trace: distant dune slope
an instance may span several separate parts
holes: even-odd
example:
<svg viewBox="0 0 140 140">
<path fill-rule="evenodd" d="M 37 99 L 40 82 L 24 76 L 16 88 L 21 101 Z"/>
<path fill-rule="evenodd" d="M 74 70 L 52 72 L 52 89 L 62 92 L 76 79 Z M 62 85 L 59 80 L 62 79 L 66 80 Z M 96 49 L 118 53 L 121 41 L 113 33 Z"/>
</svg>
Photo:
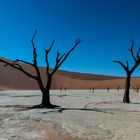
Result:
<svg viewBox="0 0 140 140">
<path fill-rule="evenodd" d="M 53 89 L 59 89 L 60 87 L 70 89 L 82 89 L 97 88 L 101 89 L 108 88 L 119 88 L 117 87 L 123 88 L 125 83 L 125 78 L 121 77 L 111 76 L 102 75 L 92 74 L 81 73 L 73 72 L 68 72 L 60 70 L 54 75 L 53 79 L 52 88 Z M 38 89 L 38 85 L 37 85 L 36 81 L 33 80 L 17 70 L 10 67 L 11 66 L 4 67 L 4 63 L 0 63 L 0 88 L 3 89 Z M 47 78 L 46 75 L 45 67 L 39 67 L 44 84 L 45 84 Z M 136 87 L 140 86 L 140 78 L 133 78 L 131 83 L 131 87 Z M 35 72 L 33 68 L 32 67 L 25 64 L 21 64 L 23 68 L 24 68 L 29 72 L 33 74 L 35 74 Z M 9 61 L 11 60 L 6 59 Z"/>
</svg>

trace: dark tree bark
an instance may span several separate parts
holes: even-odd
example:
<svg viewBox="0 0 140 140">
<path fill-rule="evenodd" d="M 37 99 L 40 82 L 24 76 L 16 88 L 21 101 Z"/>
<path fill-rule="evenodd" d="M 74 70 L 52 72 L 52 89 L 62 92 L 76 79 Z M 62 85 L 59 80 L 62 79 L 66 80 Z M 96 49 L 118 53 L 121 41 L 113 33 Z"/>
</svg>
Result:
<svg viewBox="0 0 140 140">
<path fill-rule="evenodd" d="M 131 79 L 130 75 L 127 75 L 126 79 L 125 90 L 123 100 L 124 103 L 130 103 L 129 93 L 130 85 L 130 79 Z"/>
<path fill-rule="evenodd" d="M 131 68 L 130 70 L 128 61 L 126 61 L 126 64 L 124 64 L 120 61 L 116 61 L 116 60 L 112 62 L 114 62 L 120 64 L 122 66 L 126 73 L 126 77 L 125 90 L 123 100 L 124 103 L 130 103 L 129 93 L 130 87 L 131 76 L 132 74 L 138 66 L 140 63 L 140 56 L 139 55 L 140 51 L 140 47 L 138 50 L 135 56 L 133 49 L 134 45 L 134 41 L 132 39 L 132 45 L 130 49 L 129 50 L 133 59 L 134 59 L 134 64 Z"/>
<path fill-rule="evenodd" d="M 52 108 L 59 107 L 56 105 L 52 105 L 50 101 L 50 92 L 52 80 L 53 76 L 55 73 L 65 61 L 70 54 L 82 41 L 82 40 L 77 39 L 73 47 L 65 54 L 60 55 L 59 51 L 58 53 L 57 51 L 56 59 L 56 63 L 53 70 L 50 73 L 50 66 L 48 58 L 48 56 L 54 44 L 55 40 L 53 40 L 49 48 L 48 49 L 44 49 L 45 51 L 45 55 L 46 65 L 46 78 L 47 80 L 46 85 L 43 84 L 37 62 L 37 54 L 34 42 L 34 39 L 36 35 L 37 31 L 36 30 L 33 36 L 31 41 L 33 50 L 33 63 L 28 62 L 23 60 L 18 59 L 14 61 L 10 62 L 7 61 L 3 59 L 0 59 L 0 63 L 1 62 L 5 64 L 4 66 L 10 66 L 18 70 L 26 75 L 31 78 L 37 81 L 37 82 L 42 94 L 42 101 L 40 105 L 37 105 L 32 108 Z M 24 69 L 23 68 L 18 62 L 24 63 L 31 66 L 35 69 L 36 73 L 36 75 L 33 75 L 29 73 L 29 72 Z"/>
</svg>

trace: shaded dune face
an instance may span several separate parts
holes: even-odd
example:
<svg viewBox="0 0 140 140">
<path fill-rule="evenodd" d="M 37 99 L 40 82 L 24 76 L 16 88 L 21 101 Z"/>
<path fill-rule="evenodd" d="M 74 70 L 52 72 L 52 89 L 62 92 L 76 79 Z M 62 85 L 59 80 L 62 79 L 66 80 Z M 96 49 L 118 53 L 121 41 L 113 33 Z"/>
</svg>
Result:
<svg viewBox="0 0 140 140">
<path fill-rule="evenodd" d="M 52 87 L 50 88 L 55 89 L 65 88 L 70 89 L 82 89 L 97 88 L 101 89 L 110 88 L 119 88 L 117 87 L 123 88 L 125 84 L 125 78 L 121 77 L 110 76 L 102 75 L 91 74 L 72 72 L 68 72 L 60 70 L 58 70 L 54 76 L 53 78 Z M 38 89 L 38 86 L 36 81 L 30 78 L 19 71 L 9 66 L 6 67 L 5 68 L 3 63 L 0 63 L 0 88 L 3 89 Z M 44 67 L 39 67 L 41 74 L 44 85 L 45 84 L 47 80 L 46 72 L 46 68 Z M 24 69 L 34 75 L 35 75 L 35 71 L 32 66 L 29 66 L 25 64 L 21 64 Z M 140 78 L 132 78 L 131 83 L 131 87 L 138 87 L 139 84 L 140 86 Z M 5 59 L 9 61 L 11 60 Z"/>
</svg>

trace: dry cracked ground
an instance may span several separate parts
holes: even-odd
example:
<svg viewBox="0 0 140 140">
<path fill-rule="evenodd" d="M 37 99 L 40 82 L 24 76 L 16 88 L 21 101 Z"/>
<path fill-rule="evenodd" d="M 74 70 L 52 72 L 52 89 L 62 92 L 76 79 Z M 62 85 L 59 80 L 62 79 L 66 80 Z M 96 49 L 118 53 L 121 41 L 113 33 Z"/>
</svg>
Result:
<svg viewBox="0 0 140 140">
<path fill-rule="evenodd" d="M 90 92 L 87 90 L 69 90 L 60 92 L 59 90 L 51 90 L 51 99 L 54 104 L 60 105 L 60 108 L 54 109 L 30 109 L 29 107 L 33 105 L 39 104 L 41 100 L 41 95 L 40 91 L 36 90 L 35 91 L 29 90 L 6 90 L 4 91 L 0 91 L 0 140 L 81 140 L 127 140 L 140 140 L 140 93 L 131 90 L 131 104 L 122 104 L 123 90 L 118 91 L 116 90 L 110 90 L 109 92 L 106 90 L 95 90 L 94 92 Z"/>
</svg>

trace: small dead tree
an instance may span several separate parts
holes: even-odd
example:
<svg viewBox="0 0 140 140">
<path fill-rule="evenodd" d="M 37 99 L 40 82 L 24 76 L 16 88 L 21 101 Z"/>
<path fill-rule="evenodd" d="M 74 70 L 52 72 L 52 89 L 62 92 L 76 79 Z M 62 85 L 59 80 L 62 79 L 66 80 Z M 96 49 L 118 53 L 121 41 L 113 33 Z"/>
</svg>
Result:
<svg viewBox="0 0 140 140">
<path fill-rule="evenodd" d="M 108 93 L 110 89 L 111 88 L 107 88 Z"/>
<path fill-rule="evenodd" d="M 92 88 L 92 92 L 94 92 L 94 88 Z"/>
<path fill-rule="evenodd" d="M 45 51 L 46 70 L 47 80 L 46 85 L 44 85 L 42 79 L 41 80 L 41 75 L 38 67 L 37 60 L 37 53 L 34 41 L 34 39 L 36 35 L 37 31 L 36 30 L 33 36 L 31 41 L 33 50 L 33 63 L 28 62 L 23 60 L 18 59 L 14 61 L 10 62 L 6 61 L 7 60 L 0 59 L 0 63 L 1 62 L 5 64 L 4 66 L 11 66 L 11 67 L 16 69 L 23 73 L 29 77 L 37 81 L 37 82 L 42 94 L 42 101 L 40 105 L 37 105 L 33 107 L 36 108 L 52 108 L 59 107 L 56 105 L 52 105 L 50 101 L 50 90 L 53 76 L 55 73 L 60 67 L 64 62 L 70 54 L 82 41 L 83 40 L 77 39 L 74 45 L 66 54 L 62 54 L 62 56 L 57 50 L 56 61 L 53 71 L 50 71 L 50 65 L 49 61 L 48 56 L 54 44 L 55 40 L 53 40 L 49 48 L 48 49 L 44 49 Z M 35 69 L 36 75 L 33 75 L 25 70 L 18 62 L 20 62 L 31 66 Z"/>
<path fill-rule="evenodd" d="M 132 44 L 130 49 L 129 47 L 129 50 L 134 61 L 134 65 L 130 68 L 129 69 L 129 64 L 127 60 L 126 63 L 127 64 L 125 64 L 120 61 L 116 61 L 116 60 L 112 62 L 114 62 L 120 64 L 122 66 L 126 73 L 126 77 L 125 90 L 123 100 L 124 103 L 130 103 L 129 93 L 130 85 L 131 76 L 132 74 L 140 63 L 140 56 L 139 55 L 140 51 L 140 47 L 136 53 L 135 55 L 134 53 L 134 49 L 133 51 L 134 46 L 134 42 L 132 39 Z"/>
<path fill-rule="evenodd" d="M 138 94 L 139 90 L 139 86 L 137 86 L 136 91 Z"/>
<path fill-rule="evenodd" d="M 117 91 L 121 90 L 120 89 L 119 85 L 117 88 Z"/>
</svg>

